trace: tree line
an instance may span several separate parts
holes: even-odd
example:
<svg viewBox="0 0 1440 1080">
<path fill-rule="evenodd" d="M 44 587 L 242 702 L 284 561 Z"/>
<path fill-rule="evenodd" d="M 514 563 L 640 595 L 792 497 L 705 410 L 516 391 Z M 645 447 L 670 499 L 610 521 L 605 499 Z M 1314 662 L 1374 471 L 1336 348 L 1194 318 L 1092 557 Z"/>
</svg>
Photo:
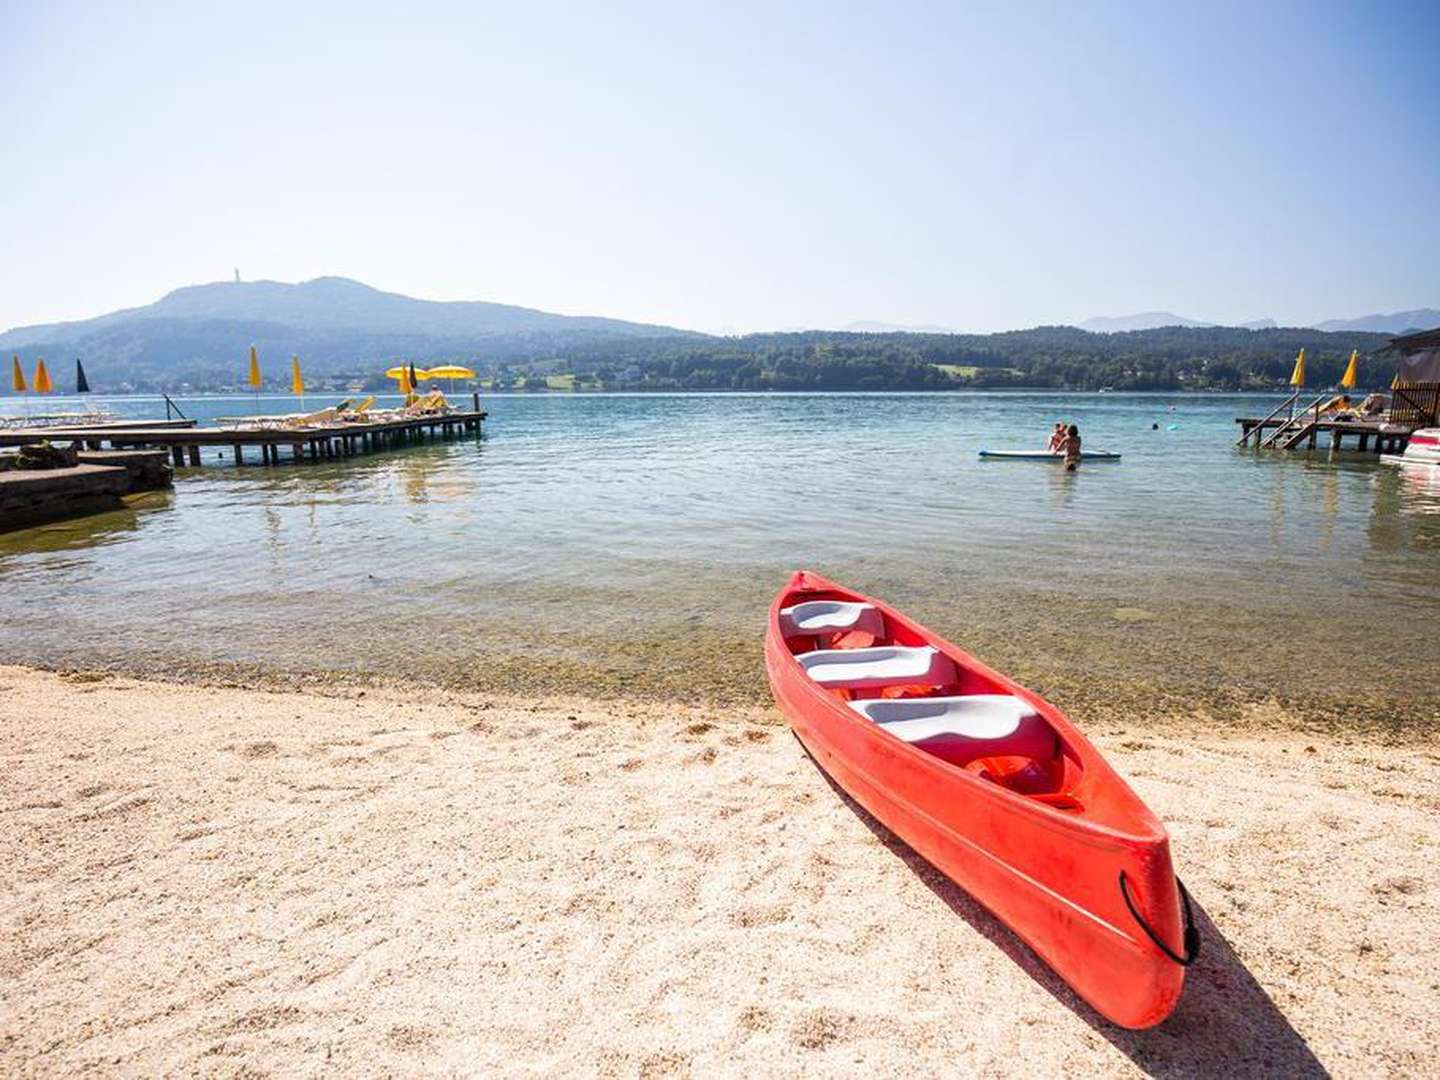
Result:
<svg viewBox="0 0 1440 1080">
<path fill-rule="evenodd" d="M 987 335 L 810 332 L 677 341 L 665 339 L 574 349 L 567 355 L 529 364 L 499 364 L 493 369 L 501 385 L 538 389 L 545 374 L 574 374 L 577 387 L 628 390 L 853 391 L 1025 387 L 1090 390 L 1213 390 L 1270 389 L 1287 384 L 1300 347 L 1307 350 L 1307 386 L 1324 386 L 1339 382 L 1352 349 L 1362 354 L 1361 385 L 1372 387 L 1387 386 L 1396 369 L 1394 357 L 1376 354 L 1389 340 L 1386 335 L 1357 332 L 1330 333 L 1303 329 L 1168 328 L 1117 334 L 1094 334 L 1071 327 L 1057 326 Z"/>
<path fill-rule="evenodd" d="M 86 340 L 38 350 L 49 359 L 81 355 L 98 389 L 194 391 L 239 388 L 248 342 L 258 341 L 267 377 L 288 378 L 288 356 L 299 353 L 307 378 L 369 380 L 377 389 L 390 385 L 379 373 L 404 359 L 421 367 L 447 362 L 475 367 L 497 387 L 518 389 L 772 391 L 914 391 L 1020 387 L 1091 390 L 1272 389 L 1288 380 L 1298 349 L 1306 348 L 1309 386 L 1337 383 L 1352 348 L 1362 354 L 1361 383 L 1368 388 L 1388 385 L 1396 367 L 1393 356 L 1375 354 L 1389 342 L 1385 334 L 1294 329 L 1170 328 L 1101 335 L 1062 325 L 991 334 L 858 333 L 817 331 L 721 337 L 674 335 L 639 338 L 602 333 L 526 334 L 470 340 L 323 331 L 299 333 L 277 324 L 258 329 L 231 323 L 182 324 L 148 319 Z"/>
</svg>

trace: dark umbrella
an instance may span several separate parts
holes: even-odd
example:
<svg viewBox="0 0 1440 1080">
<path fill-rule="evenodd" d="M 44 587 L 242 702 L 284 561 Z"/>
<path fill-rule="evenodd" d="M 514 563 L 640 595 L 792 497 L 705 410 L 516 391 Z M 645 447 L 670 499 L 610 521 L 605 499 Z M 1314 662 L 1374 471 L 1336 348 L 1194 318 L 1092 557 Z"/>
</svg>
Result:
<svg viewBox="0 0 1440 1080">
<path fill-rule="evenodd" d="M 76 364 L 76 394 L 83 394 L 91 392 L 81 361 L 77 357 Z"/>
</svg>

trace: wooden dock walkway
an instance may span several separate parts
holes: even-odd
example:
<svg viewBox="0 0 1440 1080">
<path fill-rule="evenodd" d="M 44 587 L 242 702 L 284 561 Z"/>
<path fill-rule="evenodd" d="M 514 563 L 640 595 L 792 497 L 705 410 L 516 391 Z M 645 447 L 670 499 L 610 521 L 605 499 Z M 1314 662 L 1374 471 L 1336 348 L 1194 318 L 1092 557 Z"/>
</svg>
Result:
<svg viewBox="0 0 1440 1080">
<path fill-rule="evenodd" d="M 1297 408 L 1302 391 L 1298 388 L 1264 417 L 1237 417 L 1242 432 L 1236 446 L 1249 446 L 1253 437 L 1255 447 L 1288 450 L 1304 445 L 1305 449 L 1316 449 L 1321 433 L 1331 433 L 1331 450 L 1343 450 L 1346 437 L 1354 436 L 1358 451 L 1374 450 L 1375 454 L 1404 452 L 1413 431 L 1440 423 L 1440 382 L 1394 386 L 1389 407 L 1380 415 L 1341 417 L 1334 408 L 1342 399 L 1330 390 L 1323 391 L 1305 406 Z"/>
<path fill-rule="evenodd" d="M 0 428 L 0 447 L 13 447 L 45 441 L 67 442 L 99 437 L 97 433 L 121 432 L 142 428 L 182 429 L 196 427 L 196 421 L 189 419 L 169 419 L 165 420 L 130 420 L 106 421 L 87 425 L 67 426 Z"/>
<path fill-rule="evenodd" d="M 0 433 L 0 445 L 15 445 L 42 440 L 79 443 L 95 451 L 107 444 L 113 449 L 160 448 L 169 451 L 176 466 L 198 467 L 203 463 L 202 447 L 230 447 L 235 465 L 248 465 L 245 450 L 258 447 L 261 465 L 280 465 L 283 455 L 292 462 L 335 460 L 440 438 L 450 438 L 470 433 L 479 435 L 488 413 L 478 408 L 365 423 L 350 422 L 321 426 L 226 428 L 196 426 L 194 421 L 147 421 L 142 425 L 108 424 L 82 428 L 50 429 Z"/>
<path fill-rule="evenodd" d="M 1316 449 L 1321 433 L 1331 433 L 1331 449 L 1344 449 L 1344 441 L 1348 436 L 1356 439 L 1354 448 L 1362 452 L 1369 450 L 1377 454 L 1403 452 L 1413 429 L 1407 425 L 1396 425 L 1374 420 L 1343 420 L 1315 417 L 1308 413 L 1300 413 L 1293 417 L 1238 417 L 1235 422 L 1241 426 L 1241 435 L 1236 445 L 1249 446 L 1253 438 L 1255 446 L 1288 450 L 1303 446 L 1307 449 Z"/>
</svg>

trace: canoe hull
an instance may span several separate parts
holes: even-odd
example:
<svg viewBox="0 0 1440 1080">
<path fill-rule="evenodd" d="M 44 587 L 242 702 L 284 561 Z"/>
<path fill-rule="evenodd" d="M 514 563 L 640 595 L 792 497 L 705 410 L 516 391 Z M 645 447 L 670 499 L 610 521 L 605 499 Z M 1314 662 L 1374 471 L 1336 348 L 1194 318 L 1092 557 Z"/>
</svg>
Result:
<svg viewBox="0 0 1440 1080">
<path fill-rule="evenodd" d="M 894 738 L 818 687 L 798 668 L 773 618 L 766 642 L 767 669 L 778 706 L 813 759 L 858 803 L 1015 932 L 1086 1001 L 1108 1019 L 1132 1029 L 1153 1026 L 1171 1012 L 1182 988 L 1184 970 L 1148 940 L 1125 906 L 1118 882 L 1124 872 L 1132 899 L 1146 921 L 1178 952 L 1182 937 L 1182 924 L 1167 835 L 1153 818 L 1132 833 L 1088 826 L 1086 822 L 1031 803 Z M 1065 722 L 1066 753 L 1074 751 L 1078 734 Z M 1082 753 L 1099 756 L 1086 742 Z"/>
</svg>

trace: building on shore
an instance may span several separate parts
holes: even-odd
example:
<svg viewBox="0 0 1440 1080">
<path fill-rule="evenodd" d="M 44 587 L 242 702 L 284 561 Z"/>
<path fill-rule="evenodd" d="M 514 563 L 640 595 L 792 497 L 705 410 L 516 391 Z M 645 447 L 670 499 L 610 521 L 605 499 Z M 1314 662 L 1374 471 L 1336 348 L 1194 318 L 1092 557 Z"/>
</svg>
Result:
<svg viewBox="0 0 1440 1080">
<path fill-rule="evenodd" d="M 1398 370 L 1392 393 L 1391 422 L 1419 427 L 1440 426 L 1440 328 L 1394 337 L 1385 349 L 1399 354 Z"/>
</svg>

